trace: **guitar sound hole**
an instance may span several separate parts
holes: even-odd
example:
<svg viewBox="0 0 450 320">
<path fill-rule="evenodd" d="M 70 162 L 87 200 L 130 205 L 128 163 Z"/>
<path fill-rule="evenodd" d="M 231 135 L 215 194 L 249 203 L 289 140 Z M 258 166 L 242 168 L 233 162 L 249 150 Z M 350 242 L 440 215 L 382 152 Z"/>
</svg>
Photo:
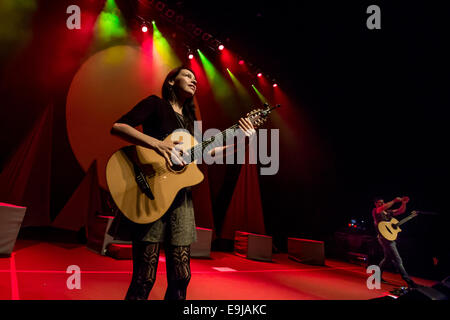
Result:
<svg viewBox="0 0 450 320">
<path fill-rule="evenodd" d="M 386 229 L 391 235 L 392 233 L 388 227 L 386 225 Z"/>
<path fill-rule="evenodd" d="M 180 172 L 184 170 L 186 166 L 180 165 L 174 165 L 170 166 L 170 168 L 171 170 L 176 172 Z"/>
</svg>

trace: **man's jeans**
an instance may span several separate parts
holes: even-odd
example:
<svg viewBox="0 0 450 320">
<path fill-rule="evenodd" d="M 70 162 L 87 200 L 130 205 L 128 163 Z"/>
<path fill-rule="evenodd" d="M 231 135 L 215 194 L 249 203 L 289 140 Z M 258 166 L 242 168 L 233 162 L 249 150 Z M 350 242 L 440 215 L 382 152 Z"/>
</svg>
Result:
<svg viewBox="0 0 450 320">
<path fill-rule="evenodd" d="M 401 276 L 408 284 L 412 281 L 404 268 L 402 260 L 399 254 L 397 249 L 396 242 L 387 240 L 382 237 L 383 236 L 378 235 L 378 241 L 381 245 L 383 249 L 384 255 L 383 259 L 379 265 L 381 273 L 382 274 L 384 270 L 387 263 L 392 262 L 394 266 L 401 275 Z"/>
</svg>

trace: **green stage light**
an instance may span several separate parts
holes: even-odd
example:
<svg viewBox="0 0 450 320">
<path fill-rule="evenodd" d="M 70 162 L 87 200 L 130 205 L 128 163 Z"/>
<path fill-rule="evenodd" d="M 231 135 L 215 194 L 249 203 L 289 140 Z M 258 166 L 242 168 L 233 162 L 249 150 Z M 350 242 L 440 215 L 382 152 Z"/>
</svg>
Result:
<svg viewBox="0 0 450 320">
<path fill-rule="evenodd" d="M 231 71 L 228 68 L 226 69 L 234 85 L 239 96 L 243 101 L 244 103 L 249 105 L 252 103 L 252 99 L 248 91 L 247 90 Z"/>
<path fill-rule="evenodd" d="M 171 68 L 177 67 L 177 66 L 181 65 L 181 61 L 172 49 L 168 42 L 159 30 L 156 25 L 154 21 L 152 21 L 153 29 L 153 46 L 154 54 L 159 55 L 163 63 L 167 65 Z"/>
<path fill-rule="evenodd" d="M 96 30 L 98 39 L 103 43 L 127 37 L 127 32 L 120 11 L 117 6 L 114 0 L 107 0 L 103 9 L 98 18 L 96 25 Z"/>
<path fill-rule="evenodd" d="M 213 94 L 218 102 L 223 105 L 227 105 L 227 110 L 231 108 L 236 106 L 234 99 L 233 91 L 228 83 L 221 74 L 214 66 L 198 48 L 197 50 L 206 75 L 212 89 Z"/>
<path fill-rule="evenodd" d="M 252 87 L 256 93 L 259 99 L 264 103 L 268 103 L 268 101 L 260 92 L 252 83 Z"/>
</svg>

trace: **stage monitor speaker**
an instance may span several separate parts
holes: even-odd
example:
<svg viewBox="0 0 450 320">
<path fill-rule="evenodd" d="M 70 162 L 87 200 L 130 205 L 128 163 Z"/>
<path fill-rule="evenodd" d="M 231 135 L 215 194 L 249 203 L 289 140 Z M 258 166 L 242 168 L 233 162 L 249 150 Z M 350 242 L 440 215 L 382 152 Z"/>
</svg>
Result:
<svg viewBox="0 0 450 320">
<path fill-rule="evenodd" d="M 239 256 L 254 260 L 267 261 L 272 261 L 272 237 L 264 235 L 248 233 L 249 232 L 235 231 L 234 253 Z"/>
<path fill-rule="evenodd" d="M 212 233 L 212 229 L 201 228 L 197 227 L 196 230 L 197 234 L 197 238 L 196 242 L 192 243 L 191 246 L 191 257 L 198 258 L 209 258 L 210 256 L 211 249 Z"/>
<path fill-rule="evenodd" d="M 417 301 L 440 300 L 449 300 L 449 297 L 444 293 L 432 287 L 419 287 L 417 288 L 411 289 L 410 291 L 405 294 L 398 297 L 397 300 L 406 301 Z"/>
<path fill-rule="evenodd" d="M 320 241 L 306 239 L 292 238 L 288 238 L 288 257 L 293 260 L 301 263 L 315 265 L 325 265 L 324 242 Z"/>
<path fill-rule="evenodd" d="M 15 245 L 18 234 L 26 211 L 26 207 L 15 206 L 15 205 L 4 203 L 0 203 L 0 256 L 9 257 L 11 254 Z"/>
<path fill-rule="evenodd" d="M 114 216 L 96 215 L 94 222 L 89 225 L 88 233 L 87 246 L 90 249 L 102 255 L 106 255 L 108 251 L 108 247 L 112 244 L 125 245 L 131 245 L 131 241 L 127 241 L 115 240 L 112 236 L 108 234 L 108 231 L 111 226 L 114 219 Z"/>
<path fill-rule="evenodd" d="M 132 258 L 132 244 L 122 244 L 111 242 L 110 242 L 106 248 L 105 254 L 115 259 L 120 260 L 131 260 Z"/>
</svg>

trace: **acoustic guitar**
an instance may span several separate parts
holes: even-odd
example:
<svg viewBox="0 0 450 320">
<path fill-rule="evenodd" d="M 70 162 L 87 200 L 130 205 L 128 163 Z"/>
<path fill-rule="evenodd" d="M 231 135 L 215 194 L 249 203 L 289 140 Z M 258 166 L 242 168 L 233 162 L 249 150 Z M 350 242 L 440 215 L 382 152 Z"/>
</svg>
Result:
<svg viewBox="0 0 450 320">
<path fill-rule="evenodd" d="M 205 141 L 198 143 L 194 137 L 185 131 L 176 131 L 166 137 L 163 141 L 182 141 L 183 159 L 187 164 L 183 166 L 177 165 L 170 166 L 162 155 L 151 149 L 136 145 L 127 146 L 114 153 L 108 161 L 106 168 L 106 180 L 111 195 L 116 205 L 127 218 L 136 223 L 143 224 L 154 222 L 163 216 L 170 207 L 179 191 L 183 188 L 199 184 L 205 178 L 197 166 L 197 160 L 202 157 L 206 148 L 211 149 L 218 146 L 223 146 L 230 134 L 234 134 L 235 130 L 239 129 L 240 125 L 236 124 Z M 265 122 L 270 112 L 281 105 L 271 107 L 264 103 L 264 109 L 256 109 L 247 114 L 247 118 L 256 129 Z"/>
<path fill-rule="evenodd" d="M 389 221 L 382 221 L 378 223 L 378 229 L 381 235 L 386 239 L 392 241 L 396 240 L 398 233 L 402 231 L 399 226 L 410 220 L 418 215 L 417 211 L 412 211 L 410 215 L 399 222 L 397 219 L 393 218 Z"/>
</svg>

